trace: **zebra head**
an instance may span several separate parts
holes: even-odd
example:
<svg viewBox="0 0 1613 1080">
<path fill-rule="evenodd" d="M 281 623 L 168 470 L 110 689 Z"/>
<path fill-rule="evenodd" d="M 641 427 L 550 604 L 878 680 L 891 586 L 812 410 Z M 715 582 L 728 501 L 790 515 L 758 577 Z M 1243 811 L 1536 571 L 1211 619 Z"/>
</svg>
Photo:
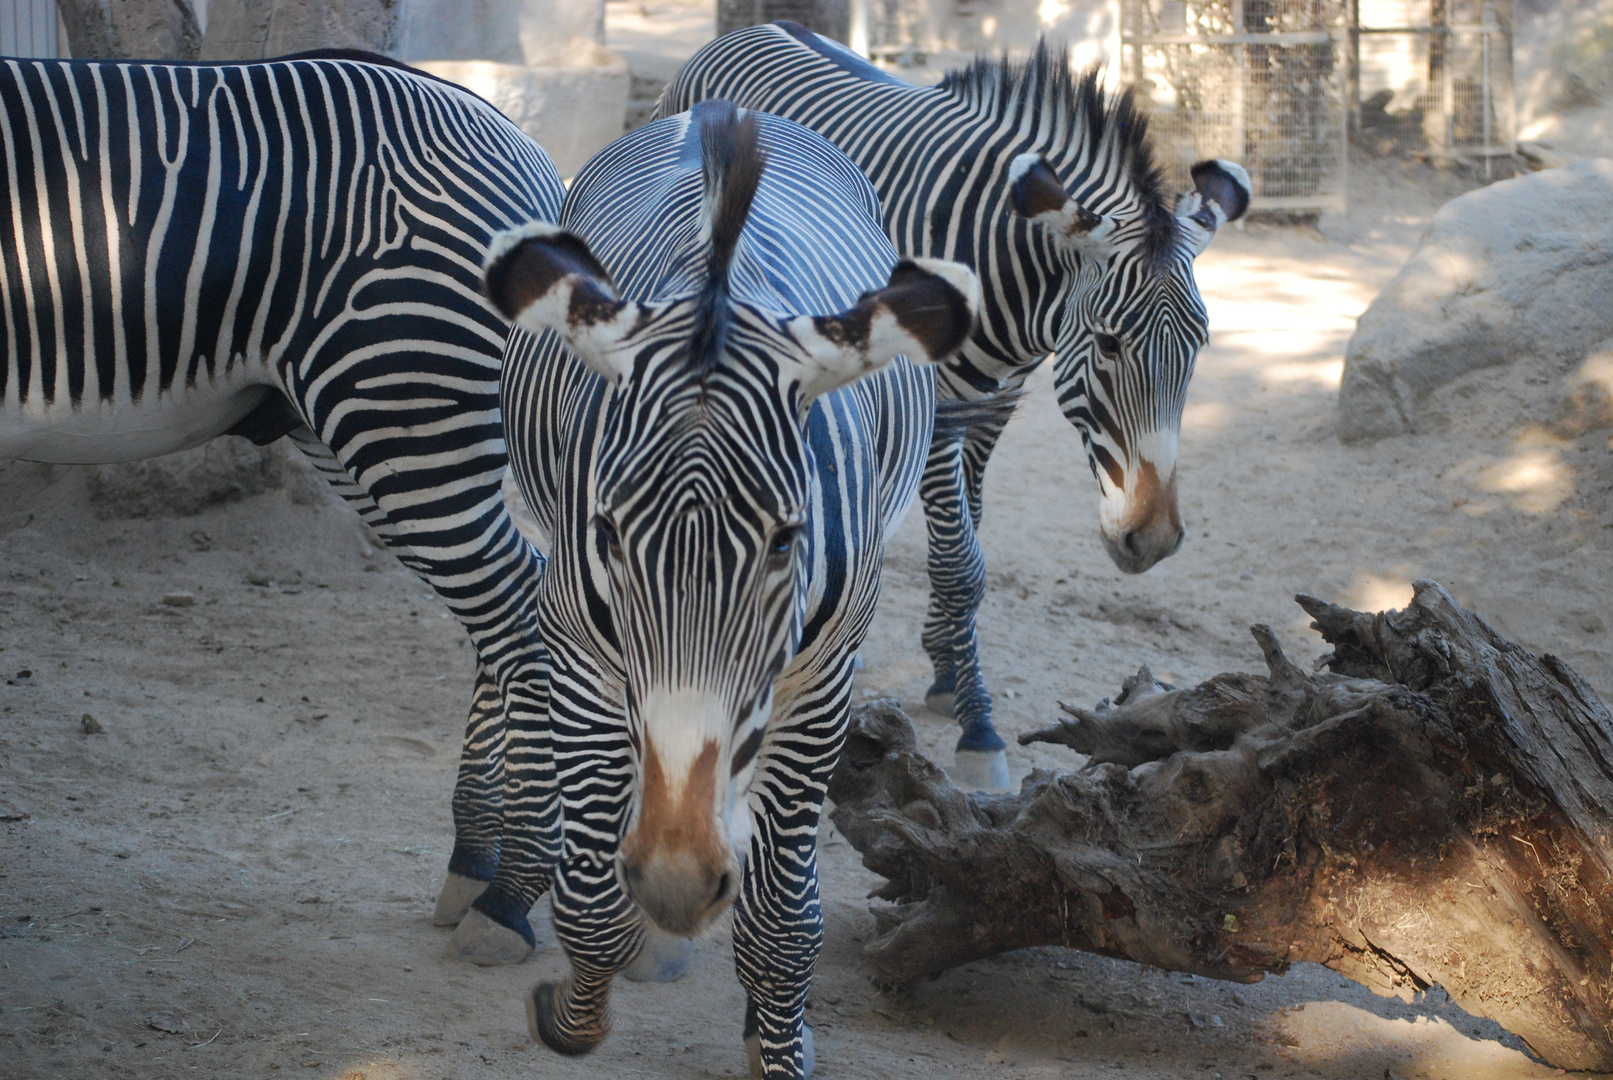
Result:
<svg viewBox="0 0 1613 1080">
<path fill-rule="evenodd" d="M 1108 554 L 1122 571 L 1139 574 L 1179 549 L 1185 532 L 1178 507 L 1176 465 L 1181 417 L 1196 355 L 1208 338 L 1207 314 L 1194 277 L 1193 263 L 1221 226 L 1242 216 L 1250 202 L 1250 182 L 1242 167 L 1225 160 L 1201 161 L 1190 170 L 1195 187 L 1170 206 L 1161 196 L 1143 116 L 1135 111 L 1129 91 L 1113 109 L 1104 109 L 1090 72 L 1077 91 L 1104 120 L 1096 148 L 1075 162 L 1061 163 L 1073 182 L 1065 184 L 1045 153 L 1022 153 L 1009 164 L 1008 185 L 1013 208 L 1062 259 L 1070 282 L 1056 329 L 1055 370 L 1061 409 L 1082 435 L 1090 467 L 1100 487 L 1100 533 Z"/>
<path fill-rule="evenodd" d="M 625 679 L 623 699 L 638 780 L 619 846 L 617 872 L 624 889 L 654 923 L 672 934 L 691 935 L 709 923 L 736 894 L 751 830 L 747 795 L 772 708 L 774 682 L 800 644 L 814 555 L 821 557 L 825 522 L 814 515 L 818 471 L 805 429 L 812 400 L 880 369 L 899 354 L 931 364 L 960 347 L 972 328 L 979 288 L 971 272 L 955 263 L 899 262 L 884 286 L 838 314 L 821 316 L 769 310 L 730 293 L 729 270 L 764 170 L 753 113 L 739 117 L 729 105 L 726 115 L 697 110 L 704 192 L 699 233 L 709 254 L 696 294 L 643 302 L 623 296 L 582 238 L 551 226 L 530 226 L 499 242 L 487 270 L 487 293 L 504 313 L 529 330 L 555 330 L 579 359 L 607 382 L 594 456 L 587 558 L 595 579 L 608 581 L 608 605 Z M 670 244 L 681 223 L 668 220 L 660 237 L 643 237 L 644 244 Z M 801 211 L 816 212 L 803 193 Z"/>
</svg>

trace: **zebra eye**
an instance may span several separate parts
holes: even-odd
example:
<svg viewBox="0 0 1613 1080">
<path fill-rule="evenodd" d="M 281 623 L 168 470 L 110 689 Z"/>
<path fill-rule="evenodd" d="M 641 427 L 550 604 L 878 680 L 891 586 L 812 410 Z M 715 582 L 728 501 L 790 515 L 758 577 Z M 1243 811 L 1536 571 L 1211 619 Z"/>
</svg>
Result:
<svg viewBox="0 0 1613 1080">
<path fill-rule="evenodd" d="M 605 516 L 596 516 L 594 520 L 595 526 L 599 533 L 606 543 L 611 558 L 620 559 L 622 555 L 619 537 L 614 525 Z"/>
<path fill-rule="evenodd" d="M 769 543 L 767 553 L 769 564 L 776 569 L 788 563 L 800 531 L 799 526 L 785 526 L 776 532 Z"/>
<path fill-rule="evenodd" d="M 1101 352 L 1107 357 L 1116 358 L 1120 355 L 1121 347 L 1119 340 L 1115 336 L 1105 333 L 1097 333 L 1095 337 L 1096 344 Z"/>
</svg>

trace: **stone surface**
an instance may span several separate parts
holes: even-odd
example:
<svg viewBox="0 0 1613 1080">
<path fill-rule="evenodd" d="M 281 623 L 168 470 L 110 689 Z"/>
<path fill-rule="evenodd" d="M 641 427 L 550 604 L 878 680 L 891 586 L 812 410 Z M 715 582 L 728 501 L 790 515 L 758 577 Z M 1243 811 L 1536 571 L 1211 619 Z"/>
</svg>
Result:
<svg viewBox="0 0 1613 1080">
<path fill-rule="evenodd" d="M 1584 357 L 1613 332 L 1613 162 L 1602 158 L 1497 183 L 1454 199 L 1439 210 L 1411 258 L 1362 315 L 1347 350 L 1339 403 L 1339 435 L 1347 443 L 1417 431 L 1420 410 L 1429 393 L 1469 372 L 1524 359 L 1555 365 Z"/>
<path fill-rule="evenodd" d="M 189 0 L 58 0 L 57 6 L 73 57 L 83 59 L 152 59 L 195 60 L 200 50 L 202 35 L 196 12 Z"/>
<path fill-rule="evenodd" d="M 199 58 L 205 61 L 255 60 L 320 48 L 354 48 L 390 54 L 398 47 L 403 0 L 247 0 L 210 0 L 207 9 L 207 23 Z"/>
<path fill-rule="evenodd" d="M 573 175 L 590 156 L 622 133 L 630 90 L 630 77 L 626 63 L 607 50 L 595 46 L 582 62 L 563 67 L 534 67 L 480 60 L 410 61 L 418 68 L 466 87 L 491 103 L 545 149 L 564 178 Z"/>
<path fill-rule="evenodd" d="M 145 518 L 194 515 L 209 507 L 287 486 L 288 474 L 294 475 L 294 485 L 313 485 L 299 456 L 290 453 L 285 439 L 261 448 L 242 438 L 223 435 L 195 449 L 141 461 L 85 467 L 87 495 L 97 516 L 104 519 Z M 299 469 L 288 468 L 290 457 L 298 458 Z"/>
</svg>

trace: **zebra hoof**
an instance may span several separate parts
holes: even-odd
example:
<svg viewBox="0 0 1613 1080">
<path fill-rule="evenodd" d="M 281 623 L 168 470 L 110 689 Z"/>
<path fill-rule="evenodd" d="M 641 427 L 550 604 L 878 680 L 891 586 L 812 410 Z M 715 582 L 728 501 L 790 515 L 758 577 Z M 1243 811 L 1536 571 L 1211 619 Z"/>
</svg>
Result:
<svg viewBox="0 0 1613 1080">
<path fill-rule="evenodd" d="M 535 947 L 516 931 L 503 926 L 472 907 L 465 915 L 450 938 L 444 951 L 445 958 L 466 961 L 479 966 L 498 966 L 518 964 L 528 959 Z"/>
<path fill-rule="evenodd" d="M 440 927 L 455 927 L 462 921 L 474 900 L 487 888 L 490 882 L 464 876 L 450 871 L 438 898 L 432 917 L 432 925 Z"/>
<path fill-rule="evenodd" d="M 608 1030 L 608 1020 L 592 1028 L 565 1033 L 557 1021 L 565 988 L 565 983 L 543 982 L 536 985 L 526 996 L 526 1009 L 530 1036 L 555 1052 L 567 1056 L 579 1056 L 590 1052 L 602 1042 Z"/>
<path fill-rule="evenodd" d="M 746 1038 L 745 1042 L 749 1064 L 749 1080 L 764 1080 L 765 1075 L 761 1056 L 760 1035 L 753 1035 Z M 813 1073 L 815 1066 L 815 1039 L 811 1028 L 803 1022 L 802 1029 L 803 1063 L 802 1080 L 808 1080 Z"/>
<path fill-rule="evenodd" d="M 644 943 L 637 957 L 621 973 L 631 981 L 648 983 L 668 983 L 676 981 L 687 972 L 694 950 L 693 940 L 671 935 L 652 925 L 647 928 Z"/>
<path fill-rule="evenodd" d="M 957 749 L 955 753 L 955 762 L 951 777 L 960 788 L 995 791 L 1005 791 L 1011 789 L 1005 750 L 984 751 Z"/>
<path fill-rule="evenodd" d="M 926 696 L 925 701 L 926 707 L 932 711 L 949 718 L 954 718 L 955 696 L 953 690 L 936 690 L 933 686 L 931 690 Z"/>
</svg>

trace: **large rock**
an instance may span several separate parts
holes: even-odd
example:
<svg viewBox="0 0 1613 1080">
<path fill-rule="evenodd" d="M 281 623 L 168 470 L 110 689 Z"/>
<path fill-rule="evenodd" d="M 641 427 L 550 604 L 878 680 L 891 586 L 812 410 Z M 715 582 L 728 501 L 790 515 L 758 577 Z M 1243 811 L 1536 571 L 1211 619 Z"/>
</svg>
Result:
<svg viewBox="0 0 1613 1080">
<path fill-rule="evenodd" d="M 57 6 L 72 56 L 77 59 L 142 59 L 191 61 L 197 58 L 202 40 L 200 24 L 190 0 L 58 0 Z"/>
<path fill-rule="evenodd" d="M 1420 406 L 1430 392 L 1472 370 L 1528 359 L 1556 366 L 1583 357 L 1613 335 L 1613 162 L 1602 158 L 1505 181 L 1456 198 L 1439 210 L 1411 258 L 1362 315 L 1347 350 L 1339 407 L 1339 434 L 1346 443 L 1416 431 Z"/>
<path fill-rule="evenodd" d="M 398 44 L 402 0 L 212 0 L 207 6 L 207 25 L 199 56 L 204 61 L 256 60 L 319 48 L 351 48 L 391 54 Z"/>
</svg>

